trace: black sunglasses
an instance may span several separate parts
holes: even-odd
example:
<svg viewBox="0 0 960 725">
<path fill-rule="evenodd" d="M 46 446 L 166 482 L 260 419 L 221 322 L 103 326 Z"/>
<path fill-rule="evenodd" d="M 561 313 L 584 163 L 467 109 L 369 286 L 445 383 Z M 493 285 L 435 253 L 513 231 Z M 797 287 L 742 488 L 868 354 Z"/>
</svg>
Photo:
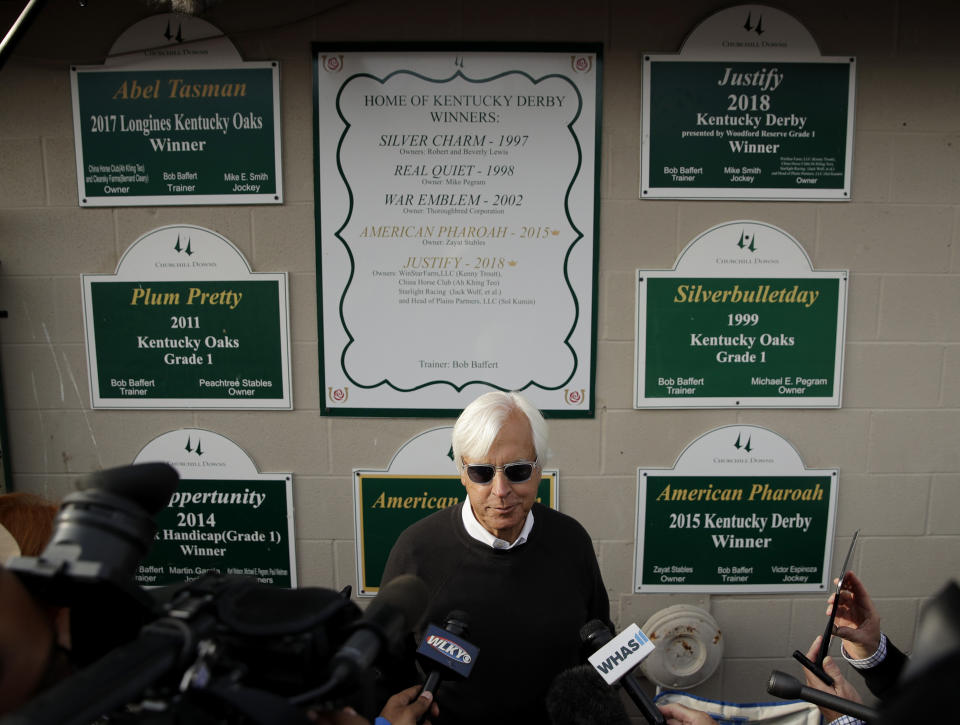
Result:
<svg viewBox="0 0 960 725">
<path fill-rule="evenodd" d="M 514 484 L 519 484 L 530 480 L 534 469 L 539 466 L 538 461 L 518 461 L 499 466 L 491 464 L 469 464 L 462 462 L 468 477 L 472 482 L 483 485 L 490 484 L 498 470 L 502 470 L 507 480 Z"/>
</svg>

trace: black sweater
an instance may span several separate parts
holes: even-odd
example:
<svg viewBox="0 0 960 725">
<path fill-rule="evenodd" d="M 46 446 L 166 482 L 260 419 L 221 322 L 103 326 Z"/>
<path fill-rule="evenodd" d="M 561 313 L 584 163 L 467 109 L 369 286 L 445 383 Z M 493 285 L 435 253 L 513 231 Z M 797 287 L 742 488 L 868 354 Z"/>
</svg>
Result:
<svg viewBox="0 0 960 725">
<path fill-rule="evenodd" d="M 437 697 L 441 717 L 433 723 L 466 725 L 500 723 L 548 723 L 544 702 L 546 692 L 556 674 L 583 661 L 578 629 L 594 618 L 609 624 L 609 603 L 589 534 L 572 518 L 536 503 L 533 508 L 534 524 L 527 542 L 510 550 L 497 550 L 470 537 L 462 524 L 461 504 L 440 511 L 410 526 L 398 539 L 389 556 L 382 580 L 384 584 L 400 574 L 414 574 L 425 581 L 431 594 L 425 622 L 442 626 L 450 611 L 458 609 L 468 613 L 470 627 L 467 639 L 480 649 L 470 677 L 466 681 L 443 683 Z"/>
</svg>

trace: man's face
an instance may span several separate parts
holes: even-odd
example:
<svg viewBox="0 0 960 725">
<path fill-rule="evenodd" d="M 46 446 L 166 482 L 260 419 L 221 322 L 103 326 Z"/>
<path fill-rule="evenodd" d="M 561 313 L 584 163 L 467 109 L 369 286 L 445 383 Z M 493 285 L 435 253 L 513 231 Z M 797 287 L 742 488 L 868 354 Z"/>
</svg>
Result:
<svg viewBox="0 0 960 725">
<path fill-rule="evenodd" d="M 526 516 L 534 502 L 541 477 L 541 470 L 538 465 L 527 482 L 516 484 L 509 481 L 502 470 L 497 470 L 492 481 L 487 484 L 476 484 L 469 479 L 465 467 L 461 474 L 461 480 L 466 489 L 473 512 L 479 523 L 492 534 L 509 542 L 515 541 L 523 527 Z M 506 420 L 484 460 L 477 460 L 464 456 L 464 464 L 485 463 L 500 466 L 519 461 L 533 461 L 536 457 L 532 434 L 528 420 L 522 412 L 514 411 Z"/>
</svg>

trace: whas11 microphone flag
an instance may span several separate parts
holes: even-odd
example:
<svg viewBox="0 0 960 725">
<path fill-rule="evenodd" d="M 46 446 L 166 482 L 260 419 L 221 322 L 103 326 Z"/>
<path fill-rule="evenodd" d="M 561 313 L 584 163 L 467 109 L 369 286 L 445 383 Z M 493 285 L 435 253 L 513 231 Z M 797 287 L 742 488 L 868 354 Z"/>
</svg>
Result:
<svg viewBox="0 0 960 725">
<path fill-rule="evenodd" d="M 634 668 L 654 650 L 655 646 L 636 624 L 632 624 L 589 657 L 588 660 L 602 677 L 607 684 L 613 684 Z"/>
</svg>

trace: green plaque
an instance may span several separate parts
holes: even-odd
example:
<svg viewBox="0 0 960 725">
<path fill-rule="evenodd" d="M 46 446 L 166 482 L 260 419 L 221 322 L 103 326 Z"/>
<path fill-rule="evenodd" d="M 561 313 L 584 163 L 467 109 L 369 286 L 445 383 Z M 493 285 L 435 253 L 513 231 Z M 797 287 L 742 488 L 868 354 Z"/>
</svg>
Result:
<svg viewBox="0 0 960 725">
<path fill-rule="evenodd" d="M 642 195 L 646 198 L 741 198 L 814 199 L 849 198 L 852 120 L 853 59 L 785 63 L 781 62 L 685 61 L 646 56 L 644 65 L 648 113 Z"/>
<path fill-rule="evenodd" d="M 160 15 L 143 20 L 124 32 L 115 45 L 124 51 L 111 54 L 104 66 L 71 67 L 71 80 L 80 206 L 105 206 L 282 203 L 278 62 L 272 61 L 243 63 L 233 46 L 210 24 L 188 16 Z"/>
<path fill-rule="evenodd" d="M 839 407 L 845 320 L 847 272 L 814 272 L 799 243 L 780 229 L 759 222 L 739 221 L 716 226 L 690 243 L 673 271 L 637 270 L 637 353 L 636 407 Z"/>
<path fill-rule="evenodd" d="M 779 200 L 850 200 L 855 98 L 855 57 L 823 57 L 814 38 L 800 22 L 786 13 L 768 6 L 740 5 L 718 11 L 693 28 L 678 54 L 643 54 L 643 87 L 640 198 L 762 199 Z"/>
<path fill-rule="evenodd" d="M 686 477 L 649 475 L 645 477 L 643 505 L 644 517 L 644 562 L 639 590 L 647 586 L 672 583 L 695 586 L 710 585 L 770 585 L 817 582 L 823 580 L 823 547 L 827 531 L 831 476 L 785 477 Z"/>
<path fill-rule="evenodd" d="M 277 281 L 218 281 L 214 282 L 92 282 L 90 286 L 97 360 L 99 398 L 103 399 L 148 398 L 213 398 L 282 399 L 282 365 L 280 346 L 278 287 Z"/>
<path fill-rule="evenodd" d="M 727 426 L 706 434 L 688 447 L 672 470 L 639 470 L 638 477 L 636 592 L 681 591 L 726 592 L 825 591 L 828 580 L 835 511 L 837 471 L 806 471 L 791 445 L 769 430 L 751 426 Z"/>
<path fill-rule="evenodd" d="M 837 319 L 840 279 L 748 278 L 695 278 L 650 276 L 639 282 L 646 290 L 646 365 L 643 383 L 645 398 L 766 398 L 779 396 L 814 399 L 832 397 L 835 383 Z"/>
<path fill-rule="evenodd" d="M 156 516 L 158 530 L 149 554 L 141 562 L 135 580 L 142 585 L 159 586 L 189 581 L 211 570 L 221 574 L 251 576 L 261 583 L 290 588 L 295 582 L 288 528 L 289 478 L 265 478 L 250 480 L 199 480 L 181 479 L 171 503 Z"/>
<path fill-rule="evenodd" d="M 155 518 L 157 529 L 150 551 L 143 559 L 135 576 L 136 583 L 146 586 L 163 586 L 190 581 L 211 570 L 219 574 L 252 577 L 262 584 L 283 587 L 297 587 L 297 577 L 294 542 L 292 491 L 292 475 L 288 473 L 260 474 L 249 455 L 232 441 L 210 430 L 191 428 L 167 432 L 147 443 L 133 463 L 164 461 L 177 470 L 180 480 L 168 504 Z"/>
<path fill-rule="evenodd" d="M 223 238 L 199 227 L 176 226 L 155 230 L 133 244 L 113 275 L 83 275 L 85 316 L 93 407 L 290 408 L 289 345 L 286 276 L 282 274 L 251 274 L 239 252 Z"/>
<path fill-rule="evenodd" d="M 251 577 L 264 584 L 282 587 L 297 587 L 297 570 L 294 550 L 293 511 L 293 476 L 288 473 L 261 473 L 246 452 L 228 438 L 203 428 L 185 428 L 160 435 L 145 445 L 133 463 L 163 461 L 176 469 L 180 479 L 169 503 L 155 518 L 157 529 L 150 551 L 141 562 L 135 578 L 142 586 L 162 586 L 190 581 L 209 571 L 221 574 Z"/>
</svg>

